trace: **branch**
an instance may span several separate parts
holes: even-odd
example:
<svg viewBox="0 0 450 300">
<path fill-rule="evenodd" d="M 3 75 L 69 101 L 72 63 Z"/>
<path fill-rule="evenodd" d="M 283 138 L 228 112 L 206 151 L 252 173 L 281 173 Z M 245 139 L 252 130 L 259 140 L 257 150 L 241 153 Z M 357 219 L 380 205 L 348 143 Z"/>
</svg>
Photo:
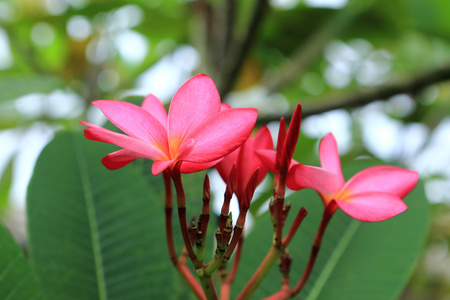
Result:
<svg viewBox="0 0 450 300">
<path fill-rule="evenodd" d="M 243 62 L 253 43 L 257 32 L 268 9 L 268 0 L 257 0 L 254 6 L 252 14 L 249 22 L 248 29 L 244 37 L 240 40 L 235 41 L 231 44 L 229 54 L 223 60 L 221 64 L 221 71 L 222 77 L 220 82 L 219 91 L 220 95 L 223 97 L 230 91 L 243 64 Z"/>
<path fill-rule="evenodd" d="M 382 86 L 375 90 L 367 92 L 358 92 L 343 96 L 325 99 L 318 99 L 314 102 L 318 104 L 304 105 L 303 109 L 302 117 L 319 114 L 336 109 L 348 109 L 362 106 L 377 100 L 386 100 L 395 95 L 404 93 L 409 94 L 415 94 L 425 88 L 434 84 L 450 80 L 450 65 L 424 73 L 404 82 Z M 292 116 L 290 113 L 285 115 L 269 116 L 257 119 L 258 124 L 265 124 L 272 121 L 277 121 L 283 116 L 288 122 Z"/>
</svg>

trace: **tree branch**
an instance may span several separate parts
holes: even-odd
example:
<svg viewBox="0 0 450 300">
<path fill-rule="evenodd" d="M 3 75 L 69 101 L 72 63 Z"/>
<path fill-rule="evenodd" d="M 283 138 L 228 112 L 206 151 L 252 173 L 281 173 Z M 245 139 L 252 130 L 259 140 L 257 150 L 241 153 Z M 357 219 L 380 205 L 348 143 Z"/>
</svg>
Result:
<svg viewBox="0 0 450 300">
<path fill-rule="evenodd" d="M 311 33 L 308 39 L 302 42 L 300 46 L 294 50 L 291 56 L 281 67 L 279 71 L 275 71 L 264 80 L 264 85 L 272 92 L 279 90 L 279 89 L 304 73 L 308 66 L 315 61 L 317 57 L 321 55 L 323 49 L 328 42 L 343 31 L 360 15 L 370 7 L 373 1 L 353 1 L 353 3 L 349 3 L 345 8 L 338 10 L 332 18 L 320 26 L 316 31 Z"/>
<path fill-rule="evenodd" d="M 404 93 L 411 94 L 415 94 L 425 88 L 434 84 L 450 80 L 450 65 L 445 66 L 416 76 L 404 82 L 382 86 L 372 91 L 352 93 L 348 95 L 325 99 L 318 99 L 314 102 L 318 104 L 303 105 L 303 110 L 302 117 L 319 114 L 336 109 L 348 109 L 362 106 L 377 100 L 386 100 L 395 95 Z M 258 124 L 265 124 L 272 121 L 277 121 L 283 116 L 287 121 L 291 119 L 292 115 L 287 113 L 286 115 L 282 115 L 263 117 L 258 119 Z"/>
<path fill-rule="evenodd" d="M 227 56 L 223 60 L 221 64 L 221 71 L 222 77 L 218 88 L 221 95 L 223 97 L 230 91 L 243 64 L 243 62 L 253 43 L 257 32 L 269 6 L 268 4 L 268 0 L 256 0 L 246 33 L 241 40 L 236 40 L 230 45 L 230 49 Z"/>
</svg>

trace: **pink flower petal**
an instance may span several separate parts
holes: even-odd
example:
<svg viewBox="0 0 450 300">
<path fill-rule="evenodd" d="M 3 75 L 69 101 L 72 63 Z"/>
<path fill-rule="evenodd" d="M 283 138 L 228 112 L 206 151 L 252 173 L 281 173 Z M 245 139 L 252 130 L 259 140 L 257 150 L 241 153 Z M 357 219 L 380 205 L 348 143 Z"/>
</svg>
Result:
<svg viewBox="0 0 450 300">
<path fill-rule="evenodd" d="M 155 96 L 153 94 L 149 94 L 144 100 L 141 107 L 152 115 L 166 128 L 167 128 L 167 124 L 168 116 L 165 108 L 161 101 Z"/>
<path fill-rule="evenodd" d="M 401 198 L 405 197 L 415 186 L 418 180 L 418 175 L 416 172 L 403 168 L 392 166 L 374 166 L 366 169 L 356 174 L 345 184 L 344 189 L 354 194 L 366 192 L 381 192 L 394 194 Z"/>
<path fill-rule="evenodd" d="M 221 159 L 210 162 L 204 163 L 192 163 L 185 161 L 181 164 L 181 173 L 192 173 L 201 171 L 205 170 L 214 166 L 221 161 L 219 160 Z"/>
<path fill-rule="evenodd" d="M 310 188 L 316 190 L 320 195 L 326 204 L 332 200 L 332 196 L 338 191 L 340 187 L 339 182 L 335 174 L 322 168 L 297 164 L 290 169 L 286 183 L 288 188 L 295 190 L 298 190 L 306 188 Z"/>
<path fill-rule="evenodd" d="M 257 113 L 257 109 L 231 109 L 220 112 L 214 115 L 198 126 L 187 138 L 193 138 L 196 143 L 195 147 L 189 155 L 184 160 L 194 162 L 207 162 L 219 159 L 227 155 L 245 142 L 249 136 L 253 128 L 256 121 Z"/>
<path fill-rule="evenodd" d="M 201 123 L 212 115 L 217 113 L 221 110 L 220 96 L 213 81 L 207 76 L 203 74 L 199 74 L 186 81 L 178 90 L 174 96 L 169 109 L 168 125 L 169 131 L 169 139 L 177 139 L 185 137 L 188 132 L 194 129 Z"/>
<path fill-rule="evenodd" d="M 102 164 L 103 162 L 104 166 L 110 170 L 114 170 L 123 167 L 127 165 L 140 156 L 136 154 L 137 153 L 124 149 L 122 149 L 115 152 L 109 154 L 102 159 Z"/>
<path fill-rule="evenodd" d="M 165 158 L 165 154 L 159 149 L 154 146 L 150 143 L 122 134 L 116 133 L 93 124 L 86 122 L 80 121 L 80 123 L 91 127 L 84 130 L 86 138 L 90 140 L 108 143 L 116 145 L 120 147 L 136 153 L 143 158 L 148 158 L 153 160 L 158 159 Z"/>
<path fill-rule="evenodd" d="M 231 109 L 231 106 L 229 104 L 225 103 L 221 103 L 220 111 L 222 111 L 226 110 Z"/>
<path fill-rule="evenodd" d="M 262 126 L 253 138 L 255 147 L 255 149 L 262 149 L 273 150 L 273 142 L 270 131 L 269 130 L 267 126 Z"/>
<path fill-rule="evenodd" d="M 324 137 L 320 143 L 319 150 L 320 159 L 322 168 L 332 172 L 336 175 L 339 185 L 344 185 L 345 181 L 342 173 L 340 159 L 337 144 L 335 138 L 331 132 Z"/>
<path fill-rule="evenodd" d="M 238 148 L 239 152 L 237 163 L 236 176 L 237 180 L 235 189 L 234 193 L 235 193 L 239 201 L 243 200 L 246 194 L 246 187 L 253 172 L 258 168 L 257 159 L 254 155 L 254 146 L 252 138 L 249 138 L 242 146 Z"/>
<path fill-rule="evenodd" d="M 269 130 L 267 126 L 263 126 L 257 133 L 253 138 L 253 144 L 254 149 L 251 154 L 253 158 L 252 161 L 252 165 L 251 170 L 255 170 L 258 166 L 260 168 L 257 183 L 258 186 L 266 175 L 268 171 L 268 169 L 265 165 L 259 158 L 259 157 L 255 155 L 255 150 L 260 149 L 273 150 L 273 143 L 271 135 Z"/>
<path fill-rule="evenodd" d="M 351 198 L 344 201 L 336 201 L 339 207 L 347 214 L 355 219 L 367 222 L 374 222 L 386 220 L 399 214 L 407 209 L 407 205 L 397 196 L 392 194 L 380 192 L 367 192 L 369 193 L 354 194 Z"/>
<path fill-rule="evenodd" d="M 180 146 L 177 150 L 176 154 L 173 154 L 172 158 L 178 160 L 184 160 L 184 158 L 188 156 L 195 146 L 195 142 L 194 139 L 190 138 L 182 142 Z"/>
<path fill-rule="evenodd" d="M 257 149 L 256 154 L 261 161 L 264 166 L 267 167 L 270 172 L 275 173 L 275 171 L 276 151 L 272 150 L 258 150 Z"/>
<path fill-rule="evenodd" d="M 153 175 L 157 175 L 168 168 L 176 162 L 175 160 L 163 161 L 159 160 L 155 160 L 152 166 L 152 173 Z"/>
<path fill-rule="evenodd" d="M 226 183 L 235 162 L 237 165 L 237 183 L 234 191 L 240 201 L 245 197 L 246 193 L 245 189 L 252 175 L 256 169 L 259 169 L 258 176 L 256 182 L 257 186 L 263 180 L 266 175 L 268 170 L 267 168 L 256 155 L 255 151 L 258 149 L 273 149 L 273 144 L 270 132 L 266 126 L 264 126 L 258 131 L 254 137 L 248 138 L 244 144 L 224 158 L 221 162 L 216 165 L 216 168 L 224 181 Z"/>
<path fill-rule="evenodd" d="M 158 144 L 158 146 L 163 152 L 167 153 L 167 142 L 167 130 L 158 120 L 158 119 L 140 107 L 130 103 L 122 101 L 110 100 L 100 100 L 92 102 L 94 105 L 100 108 L 107 118 L 120 129 L 130 136 L 136 138 Z"/>
<path fill-rule="evenodd" d="M 262 163 L 270 172 L 274 173 L 276 172 L 275 168 L 276 160 L 276 156 L 277 154 L 275 150 L 266 150 L 262 149 L 264 150 L 256 150 L 256 154 L 261 161 Z M 296 160 L 292 159 L 289 167 L 289 171 L 293 166 L 299 164 Z"/>
<path fill-rule="evenodd" d="M 240 147 L 235 150 L 226 156 L 215 166 L 219 174 L 225 183 L 226 181 L 227 183 L 228 178 L 234 163 L 238 161 L 238 157 L 240 152 Z"/>
</svg>

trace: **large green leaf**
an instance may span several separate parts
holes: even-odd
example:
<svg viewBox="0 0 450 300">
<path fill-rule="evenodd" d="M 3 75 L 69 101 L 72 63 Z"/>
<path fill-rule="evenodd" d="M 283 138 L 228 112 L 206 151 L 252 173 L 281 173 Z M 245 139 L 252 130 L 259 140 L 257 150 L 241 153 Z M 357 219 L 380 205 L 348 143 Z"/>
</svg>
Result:
<svg viewBox="0 0 450 300">
<path fill-rule="evenodd" d="M 0 224 L 0 299 L 7 300 L 21 300 L 44 299 L 42 292 L 38 283 L 37 277 L 31 268 L 22 251 L 5 228 Z"/>
<path fill-rule="evenodd" d="M 405 285 L 421 252 L 428 227 L 428 204 L 424 196 L 423 186 L 420 184 L 405 200 L 409 207 L 407 211 L 387 221 L 375 223 L 366 223 L 355 220 L 338 210 L 328 226 L 317 262 L 309 279 L 298 299 L 316 300 L 339 299 L 351 300 L 370 299 L 376 300 L 380 299 L 387 300 L 397 298 Z M 314 235 L 320 221 L 323 206 L 319 197 L 310 189 L 293 194 L 289 199 L 293 203 L 288 225 L 302 205 L 310 211 L 288 249 L 293 258 L 291 273 L 291 288 L 298 281 L 305 267 Z M 245 243 L 239 271 L 233 290 L 234 296 L 240 291 L 261 262 L 270 247 L 272 235 L 271 224 L 268 214 L 257 222 Z M 252 299 L 262 299 L 279 290 L 282 278 L 276 265 L 257 291 Z"/>
<path fill-rule="evenodd" d="M 100 162 L 101 157 L 112 151 L 112 146 L 85 140 L 81 134 L 67 132 L 58 134 L 55 138 L 44 150 L 38 160 L 28 191 L 28 207 L 30 246 L 31 256 L 44 289 L 49 299 L 172 299 L 169 295 L 173 294 L 174 275 L 166 249 L 162 206 L 163 200 L 152 191 L 134 168 L 128 167 L 114 171 L 107 170 Z"/>
</svg>

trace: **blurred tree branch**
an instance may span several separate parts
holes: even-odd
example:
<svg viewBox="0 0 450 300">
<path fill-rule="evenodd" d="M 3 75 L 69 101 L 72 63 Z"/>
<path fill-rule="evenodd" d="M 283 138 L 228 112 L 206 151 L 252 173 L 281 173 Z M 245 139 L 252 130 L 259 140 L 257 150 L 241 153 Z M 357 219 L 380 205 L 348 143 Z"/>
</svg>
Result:
<svg viewBox="0 0 450 300">
<path fill-rule="evenodd" d="M 425 88 L 438 83 L 450 80 L 450 65 L 447 65 L 416 76 L 408 80 L 402 82 L 381 86 L 374 90 L 367 92 L 351 92 L 347 95 L 331 98 L 317 99 L 315 104 L 304 105 L 302 116 L 305 117 L 322 113 L 337 109 L 349 109 L 362 106 L 378 100 L 387 100 L 391 97 L 398 94 L 408 94 L 415 95 Z M 257 119 L 259 124 L 264 124 L 273 121 L 278 121 L 282 116 L 288 121 L 293 116 L 290 114 L 284 114 L 286 115 L 270 116 Z M 412 98 L 416 100 L 416 96 Z"/>
<path fill-rule="evenodd" d="M 255 0 L 252 9 L 248 16 L 248 21 L 243 34 L 238 35 L 235 30 L 236 22 L 236 14 L 238 7 L 238 2 L 235 0 L 226 0 L 212 4 L 205 0 L 201 0 L 193 4 L 192 8 L 201 16 L 204 28 L 203 34 L 205 35 L 200 43 L 204 43 L 200 47 L 205 58 L 206 71 L 214 80 L 222 97 L 228 93 L 231 89 L 243 64 L 243 62 L 256 38 L 258 31 L 269 8 L 268 0 Z"/>
<path fill-rule="evenodd" d="M 231 89 L 243 64 L 243 62 L 249 51 L 256 37 L 257 33 L 269 7 L 267 0 L 257 0 L 254 5 L 249 21 L 245 35 L 241 38 L 232 38 L 229 50 L 223 58 L 219 67 L 222 75 L 218 87 L 219 92 L 222 96 L 228 93 Z"/>
<path fill-rule="evenodd" d="M 337 36 L 349 26 L 357 17 L 370 8 L 374 1 L 370 0 L 366 1 L 353 1 L 344 8 L 337 11 L 333 17 L 319 27 L 316 31 L 312 32 L 307 40 L 301 42 L 297 49 L 294 50 L 292 54 L 281 67 L 279 71 L 272 71 L 270 75 L 264 80 L 264 85 L 272 92 L 279 90 L 285 85 L 297 78 L 307 70 L 310 64 L 314 62 L 322 54 L 322 50 L 331 39 Z"/>
</svg>

